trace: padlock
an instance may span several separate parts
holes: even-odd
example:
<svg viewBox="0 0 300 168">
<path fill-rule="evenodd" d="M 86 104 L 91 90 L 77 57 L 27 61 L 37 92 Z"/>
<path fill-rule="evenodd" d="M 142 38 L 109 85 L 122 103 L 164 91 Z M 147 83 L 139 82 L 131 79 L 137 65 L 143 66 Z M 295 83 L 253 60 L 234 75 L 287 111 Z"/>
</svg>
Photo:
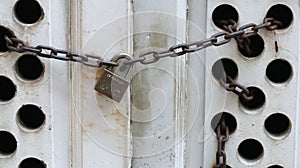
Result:
<svg viewBox="0 0 300 168">
<path fill-rule="evenodd" d="M 125 53 L 121 53 L 114 56 L 111 60 L 112 62 L 116 62 L 120 65 L 116 66 L 102 66 L 101 69 L 102 72 L 99 79 L 96 83 L 94 89 L 99 93 L 106 96 L 111 99 L 117 102 L 120 102 L 124 95 L 130 83 L 126 78 L 131 69 L 132 65 L 125 64 L 125 62 L 132 60 L 132 57 Z"/>
</svg>

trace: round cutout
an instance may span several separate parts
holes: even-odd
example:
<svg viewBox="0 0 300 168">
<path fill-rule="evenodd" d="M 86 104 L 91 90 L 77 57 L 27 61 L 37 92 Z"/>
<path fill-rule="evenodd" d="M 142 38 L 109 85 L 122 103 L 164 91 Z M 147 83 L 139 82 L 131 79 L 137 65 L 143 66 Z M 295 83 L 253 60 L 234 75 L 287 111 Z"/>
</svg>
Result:
<svg viewBox="0 0 300 168">
<path fill-rule="evenodd" d="M 277 165 L 273 165 L 271 166 L 267 167 L 269 168 L 285 168 L 283 166 Z"/>
<path fill-rule="evenodd" d="M 286 115 L 280 113 L 276 113 L 271 115 L 265 120 L 264 124 L 266 131 L 271 135 L 276 137 L 285 135 L 286 134 L 290 131 L 291 127 L 291 123 L 289 119 Z"/>
<path fill-rule="evenodd" d="M 258 56 L 263 52 L 264 48 L 264 41 L 262 37 L 260 35 L 256 34 L 256 35 L 248 37 L 249 41 L 249 45 L 247 47 L 247 45 L 240 47 L 242 46 L 238 46 L 238 49 L 240 53 L 244 56 L 248 58 L 253 58 Z M 244 40 L 246 40 L 245 38 Z"/>
<path fill-rule="evenodd" d="M 24 105 L 18 110 L 17 117 L 18 122 L 24 127 L 28 129 L 37 129 L 41 127 L 42 127 L 45 122 L 46 117 L 41 108 L 31 104 L 27 104 L 29 105 Z"/>
<path fill-rule="evenodd" d="M 16 87 L 12 81 L 8 78 L 4 76 L 0 76 L 0 101 L 8 101 L 12 99 L 15 95 L 16 91 Z"/>
<path fill-rule="evenodd" d="M 0 131 L 0 155 L 1 155 L 5 156 L 13 154 L 16 151 L 17 147 L 17 142 L 14 136 L 14 134 L 13 136 L 10 132 L 4 131 Z"/>
<path fill-rule="evenodd" d="M 37 22 L 42 19 L 43 15 L 43 10 L 38 1 L 34 0 L 18 0 L 15 5 L 14 8 L 14 12 L 16 19 L 22 23 L 27 24 L 33 24 Z"/>
<path fill-rule="evenodd" d="M 36 158 L 27 158 L 25 159 L 19 164 L 19 168 L 45 168 L 47 167 L 45 163 L 42 161 Z"/>
<path fill-rule="evenodd" d="M 286 82 L 291 78 L 292 74 L 292 67 L 289 62 L 286 61 L 282 59 L 277 59 L 275 60 L 274 60 L 267 66 L 266 73 L 267 78 L 272 82 L 277 83 L 282 83 Z"/>
<path fill-rule="evenodd" d="M 217 128 L 221 123 L 222 119 L 224 119 L 226 124 L 227 125 L 229 129 L 229 133 L 232 134 L 236 130 L 237 126 L 237 122 L 234 116 L 231 114 L 227 112 L 221 112 L 214 116 L 212 120 L 211 121 L 211 126 L 215 133 L 216 133 L 217 129 Z"/>
<path fill-rule="evenodd" d="M 7 28 L 2 26 L 0 26 L 0 52 L 7 52 L 9 50 L 6 44 L 6 41 L 4 37 L 6 36 L 10 38 L 13 37 L 15 37 L 13 32 Z"/>
<path fill-rule="evenodd" d="M 34 55 L 27 54 L 22 56 L 17 60 L 16 67 L 17 74 L 23 79 L 26 80 L 36 80 L 40 78 L 43 75 L 44 71 L 44 67 L 42 63 L 38 57 Z"/>
<path fill-rule="evenodd" d="M 238 23 L 239 17 L 237 10 L 232 6 L 228 4 L 222 4 L 215 8 L 212 14 L 212 19 L 215 25 L 219 28 L 225 30 L 224 23 L 221 22 L 224 21 L 232 20 Z"/>
<path fill-rule="evenodd" d="M 212 69 L 212 73 L 214 77 L 216 80 L 220 80 L 223 77 L 224 73 L 229 76 L 233 79 L 236 79 L 238 75 L 238 67 L 236 63 L 232 60 L 227 58 L 223 58 L 218 60 L 213 64 Z"/>
<path fill-rule="evenodd" d="M 256 87 L 250 87 L 246 88 L 248 89 L 251 96 L 253 96 L 253 99 L 251 100 L 246 100 L 242 98 L 244 97 L 239 97 L 240 104 L 247 109 L 251 110 L 255 110 L 262 107 L 265 103 L 266 99 L 264 92 L 260 89 Z"/>
<path fill-rule="evenodd" d="M 290 26 L 293 20 L 293 13 L 291 9 L 287 6 L 282 4 L 278 4 L 273 6 L 268 10 L 266 17 L 267 18 L 274 18 L 276 20 L 281 22 L 282 24 L 282 26 L 276 29 L 284 29 Z"/>
<path fill-rule="evenodd" d="M 247 139 L 245 140 L 239 144 L 238 148 L 238 152 L 241 157 L 246 160 L 254 161 L 257 160 L 263 156 L 264 150 L 262 144 L 258 141 L 254 139 Z"/>
</svg>

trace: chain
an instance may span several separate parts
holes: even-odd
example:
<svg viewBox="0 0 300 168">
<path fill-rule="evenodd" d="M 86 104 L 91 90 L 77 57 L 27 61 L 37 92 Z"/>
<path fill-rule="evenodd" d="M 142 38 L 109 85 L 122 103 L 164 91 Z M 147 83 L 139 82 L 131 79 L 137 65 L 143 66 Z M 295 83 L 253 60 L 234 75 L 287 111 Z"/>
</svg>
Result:
<svg viewBox="0 0 300 168">
<path fill-rule="evenodd" d="M 36 55 L 47 58 L 51 58 L 66 61 L 80 62 L 85 65 L 90 67 L 94 67 L 97 68 L 102 66 L 103 65 L 117 66 L 118 65 L 116 62 L 108 61 L 103 61 L 103 58 L 96 56 L 85 54 L 81 54 L 70 52 L 65 50 L 57 49 L 53 47 L 44 45 L 32 46 L 27 45 L 23 40 L 18 39 L 14 37 L 11 37 L 5 36 L 6 44 L 9 50 L 12 51 L 20 53 L 27 52 L 35 53 Z"/>
<path fill-rule="evenodd" d="M 240 97 L 242 97 L 245 101 L 249 101 L 253 99 L 254 97 L 250 95 L 250 93 L 248 89 L 244 86 L 240 84 L 236 81 L 234 80 L 224 72 L 223 74 L 225 74 L 219 80 L 219 82 L 222 86 L 224 88 L 228 91 L 230 91 L 234 93 Z"/>
<path fill-rule="evenodd" d="M 240 47 L 250 53 L 250 47 L 249 49 L 250 42 L 248 38 L 257 34 L 259 30 L 264 29 L 264 28 L 270 31 L 274 30 L 282 26 L 281 22 L 276 20 L 272 18 L 265 18 L 262 24 L 256 24 L 252 23 L 241 26 L 238 30 L 237 23 L 232 20 L 224 21 L 224 26 L 229 32 L 219 32 L 204 40 L 187 43 L 178 44 L 170 47 L 169 49 L 162 51 L 157 51 L 155 50 L 142 53 L 135 59 L 129 61 L 125 64 L 133 64 L 137 63 L 146 64 L 150 64 L 154 63 L 158 61 L 162 58 L 169 57 L 176 57 L 181 56 L 185 54 L 195 52 L 206 48 L 212 46 L 220 46 L 225 44 L 231 41 L 231 39 L 236 39 Z"/>
<path fill-rule="evenodd" d="M 218 141 L 217 145 L 216 160 L 216 164 L 215 168 L 226 168 L 227 163 L 227 159 L 225 149 L 225 144 L 229 139 L 229 129 L 225 122 L 225 119 L 223 115 L 220 122 L 220 123 L 217 128 L 217 141 Z"/>
<path fill-rule="evenodd" d="M 240 47 L 245 48 L 245 46 L 248 51 L 249 42 L 248 38 L 257 34 L 260 29 L 274 30 L 281 26 L 282 26 L 281 22 L 276 20 L 272 18 L 265 18 L 262 24 L 256 24 L 252 23 L 244 25 L 237 29 L 237 23 L 232 20 L 222 21 L 224 26 L 229 32 L 219 32 L 204 40 L 187 43 L 183 43 L 171 46 L 169 49 L 162 51 L 149 51 L 142 53 L 135 59 L 127 61 L 125 64 L 133 64 L 138 63 L 145 64 L 150 64 L 154 63 L 158 61 L 162 58 L 169 57 L 176 57 L 181 56 L 185 54 L 195 52 L 206 48 L 212 46 L 220 46 L 225 44 L 231 41 L 231 39 L 236 39 Z M 54 48 L 54 47 L 44 45 L 32 46 L 27 45 L 24 41 L 14 37 L 9 37 L 5 36 L 6 44 L 9 50 L 20 53 L 26 52 L 30 52 L 34 53 L 39 56 L 49 58 L 60 59 L 58 60 L 80 62 L 84 65 L 97 68 L 103 65 L 118 66 L 118 63 L 110 61 L 104 61 L 101 57 L 85 54 L 79 54 L 64 50 Z"/>
<path fill-rule="evenodd" d="M 183 43 L 171 46 L 169 49 L 162 51 L 158 51 L 154 50 L 145 52 L 140 54 L 136 59 L 129 60 L 123 64 L 130 65 L 137 63 L 146 64 L 150 64 L 154 63 L 158 61 L 162 58 L 169 57 L 176 57 L 181 56 L 185 54 L 195 52 L 206 48 L 212 46 L 220 46 L 230 42 L 232 38 L 235 39 L 241 49 L 245 49 L 247 53 L 251 53 L 250 48 L 250 42 L 249 37 L 256 35 L 258 31 L 265 28 L 270 31 L 274 30 L 281 27 L 282 23 L 278 21 L 273 18 L 265 18 L 261 24 L 250 23 L 237 28 L 237 24 L 234 20 L 221 21 L 224 27 L 227 31 L 223 32 L 219 32 L 215 34 L 208 38 L 198 41 L 187 43 Z M 111 61 L 104 61 L 101 57 L 85 54 L 79 54 L 75 53 L 65 50 L 57 49 L 53 47 L 44 45 L 32 46 L 28 45 L 23 41 L 14 37 L 9 37 L 5 36 L 6 44 L 9 50 L 20 53 L 26 52 L 30 52 L 34 53 L 39 56 L 48 58 L 52 58 L 65 61 L 70 61 L 79 62 L 87 66 L 99 68 L 103 65 L 118 66 L 119 64 L 115 62 Z M 230 77 L 225 74 L 219 81 L 220 83 L 226 90 L 231 91 L 241 97 L 247 101 L 254 99 L 250 94 L 248 89 L 235 81 Z"/>
</svg>

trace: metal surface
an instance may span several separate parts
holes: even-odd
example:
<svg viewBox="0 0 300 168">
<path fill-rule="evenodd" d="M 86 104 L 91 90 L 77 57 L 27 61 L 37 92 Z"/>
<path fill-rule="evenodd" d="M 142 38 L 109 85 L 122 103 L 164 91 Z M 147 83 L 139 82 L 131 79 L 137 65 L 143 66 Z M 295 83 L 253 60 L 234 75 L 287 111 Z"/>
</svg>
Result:
<svg viewBox="0 0 300 168">
<path fill-rule="evenodd" d="M 205 79 L 205 88 L 211 92 L 205 92 L 205 117 L 206 120 L 204 133 L 202 139 L 204 147 L 203 151 L 217 150 L 216 146 L 217 142 L 213 130 L 209 125 L 212 118 L 219 112 L 226 111 L 234 115 L 238 123 L 237 130 L 230 135 L 230 139 L 226 144 L 227 164 L 232 167 L 268 167 L 272 165 L 279 165 L 283 167 L 299 167 L 298 140 L 299 132 L 298 125 L 299 117 L 298 113 L 299 109 L 298 97 L 299 85 L 299 76 L 298 72 L 299 62 L 297 55 L 299 55 L 299 31 L 298 29 L 299 21 L 294 19 L 290 27 L 284 29 L 272 31 L 260 31 L 259 34 L 264 40 L 264 50 L 259 56 L 252 58 L 248 58 L 242 55 L 237 48 L 235 43 L 230 42 L 228 45 L 218 48 L 218 50 L 206 49 L 206 56 L 205 63 L 208 71 L 211 73 L 211 69 L 214 63 L 221 58 L 228 58 L 234 61 L 238 66 L 238 72 L 237 81 L 241 83 L 245 86 L 254 86 L 260 88 L 266 96 L 266 100 L 262 107 L 252 110 L 244 107 L 236 96 L 224 92 L 222 87 L 216 79 L 208 75 Z M 221 31 L 213 22 L 211 18 L 214 9 L 221 4 L 229 4 L 237 10 L 239 15 L 239 19 L 238 24 L 243 25 L 250 22 L 260 22 L 270 7 L 276 4 L 284 4 L 291 8 L 295 19 L 299 11 L 299 1 L 291 1 L 287 2 L 277 1 L 249 1 L 245 2 L 237 1 L 227 1 L 207 1 L 207 15 L 206 36 Z M 288 60 L 293 68 L 293 73 L 291 78 L 287 81 L 281 84 L 276 84 L 268 80 L 265 73 L 269 63 L 276 59 L 281 59 Z M 290 119 L 291 125 L 288 130 L 281 136 L 270 136 L 267 132 L 264 125 L 266 118 L 275 113 L 283 113 Z M 255 138 L 263 145 L 263 154 L 255 160 L 248 160 L 242 157 L 238 151 L 239 145 L 244 139 Z M 215 162 L 214 154 L 203 153 L 203 163 L 202 168 L 211 167 Z M 274 44 L 277 40 L 278 48 L 277 53 Z"/>
<path fill-rule="evenodd" d="M 1 67 L 0 74 L 8 77 L 13 81 L 17 88 L 16 96 L 10 102 L 1 102 L 0 108 L 1 114 L 0 123 L 0 129 L 11 132 L 15 137 L 17 141 L 17 150 L 12 156 L 5 156 L 1 155 L 0 162 L 0 168 L 14 168 L 19 167 L 20 162 L 24 159 L 30 157 L 34 157 L 40 159 L 46 164 L 48 168 L 57 167 L 70 167 L 69 156 L 70 148 L 70 115 L 71 113 L 70 106 L 68 106 L 70 98 L 68 89 L 70 85 L 68 68 L 68 63 L 52 61 L 45 59 L 40 59 L 45 69 L 43 74 L 40 78 L 33 81 L 28 81 L 20 78 L 15 69 L 17 60 L 24 54 L 6 52 L 0 53 L 0 63 Z M 0 3 L 2 9 L 0 13 L 1 26 L 9 28 L 16 36 L 34 43 L 39 43 L 54 44 L 59 47 L 63 48 L 67 48 L 67 41 L 68 17 L 66 13 L 67 7 L 67 3 L 58 0 L 48 1 L 41 0 L 39 1 L 46 15 L 35 24 L 22 24 L 15 18 L 13 10 L 14 4 L 18 1 L 3 0 Z M 34 104 L 41 108 L 45 114 L 46 119 L 44 124 L 40 129 L 32 131 L 21 127 L 17 119 L 17 110 L 25 104 Z M 55 34 L 50 32 L 59 29 Z M 57 12 L 51 12 L 55 8 Z"/>
</svg>

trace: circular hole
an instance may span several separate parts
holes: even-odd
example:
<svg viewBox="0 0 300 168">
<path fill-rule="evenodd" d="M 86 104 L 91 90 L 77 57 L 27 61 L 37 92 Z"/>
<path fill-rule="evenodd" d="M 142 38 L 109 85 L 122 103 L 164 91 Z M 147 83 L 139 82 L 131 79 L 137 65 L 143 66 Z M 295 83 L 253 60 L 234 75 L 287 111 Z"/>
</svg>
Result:
<svg viewBox="0 0 300 168">
<path fill-rule="evenodd" d="M 17 118 L 20 124 L 26 128 L 31 129 L 35 129 L 39 128 L 44 124 L 46 116 L 45 115 L 41 109 L 41 108 L 38 107 L 34 105 L 28 104 L 30 105 L 24 105 L 19 109 L 17 114 Z"/>
<path fill-rule="evenodd" d="M 0 26 L 0 52 L 7 52 L 9 50 L 6 45 L 6 41 L 4 37 L 5 36 L 12 38 L 10 37 L 15 37 L 12 31 L 7 28 L 6 28 L 2 26 Z"/>
<path fill-rule="evenodd" d="M 260 108 L 264 105 L 266 99 L 265 97 L 265 93 L 264 95 L 263 91 L 256 87 L 250 87 L 246 88 L 248 89 L 251 96 L 253 96 L 253 99 L 248 101 L 243 99 L 243 97 L 239 97 L 239 102 L 240 100 L 241 105 L 250 110 L 254 110 Z"/>
<path fill-rule="evenodd" d="M 263 148 L 262 144 L 258 141 L 254 139 L 247 139 L 240 143 L 240 144 L 238 148 L 238 152 L 241 157 L 247 160 L 256 160 L 260 158 L 263 154 L 264 149 Z"/>
<path fill-rule="evenodd" d="M 238 69 L 237 64 L 232 60 L 227 58 L 223 58 L 219 60 L 218 60 L 213 64 L 212 69 L 212 73 L 215 79 L 218 80 L 223 77 L 225 70 L 226 75 L 230 76 L 231 78 L 236 79 L 238 74 Z"/>
<path fill-rule="evenodd" d="M 43 10 L 39 3 L 35 0 L 21 0 L 17 1 L 14 7 L 14 11 L 16 19 L 22 23 L 27 24 L 32 24 L 37 22 L 42 18 L 43 14 Z"/>
<path fill-rule="evenodd" d="M 274 18 L 276 20 L 280 21 L 282 24 L 282 26 L 277 29 L 284 29 L 290 26 L 292 22 L 293 18 L 293 13 L 289 7 L 285 5 L 281 4 L 279 4 L 272 6 L 268 11 L 266 17 L 269 18 Z"/>
<path fill-rule="evenodd" d="M 36 158 L 27 158 L 25 159 L 20 163 L 19 168 L 45 168 L 47 167 L 45 163 L 42 161 Z"/>
<path fill-rule="evenodd" d="M 225 112 L 221 112 L 223 113 L 217 113 L 219 114 L 215 115 L 211 121 L 211 126 L 212 128 L 215 132 L 216 134 L 217 128 L 220 124 L 222 119 L 224 119 L 226 124 L 227 125 L 229 129 L 229 133 L 231 134 L 235 131 L 237 127 L 237 123 L 235 118 L 232 114 Z"/>
<path fill-rule="evenodd" d="M 283 166 L 277 165 L 272 165 L 267 168 L 283 168 Z"/>
<path fill-rule="evenodd" d="M 269 80 L 275 83 L 281 83 L 285 82 L 290 79 L 290 78 L 292 74 L 292 69 L 291 65 L 286 61 L 281 59 L 277 59 L 273 61 L 268 65 L 268 66 L 266 70 L 266 75 Z"/>
<path fill-rule="evenodd" d="M 223 23 L 221 23 L 221 21 L 228 20 L 232 19 L 233 20 L 237 23 L 239 18 L 237 10 L 232 6 L 227 4 L 223 4 L 215 8 L 212 14 L 212 18 L 215 25 L 219 28 L 224 30 Z"/>
<path fill-rule="evenodd" d="M 12 81 L 8 78 L 4 76 L 0 76 L 0 101 L 8 101 L 12 99 L 15 95 L 16 91 L 16 87 Z"/>
<path fill-rule="evenodd" d="M 260 35 L 256 34 L 256 35 L 248 37 L 249 41 L 249 47 L 245 46 L 242 47 L 238 45 L 238 49 L 242 55 L 248 58 L 251 58 L 259 56 L 263 51 L 264 49 L 264 41 L 262 37 Z"/>
<path fill-rule="evenodd" d="M 33 55 L 26 54 L 28 55 L 24 55 L 19 58 L 16 64 L 16 70 L 19 76 L 24 79 L 27 80 L 35 80 L 39 78 L 40 78 L 44 71 L 44 67 L 42 63 L 39 58 Z"/>
<path fill-rule="evenodd" d="M 6 131 L 0 131 L 0 154 L 3 155 L 9 155 L 15 152 L 17 148 L 17 142 L 14 136 L 10 133 Z"/>
<path fill-rule="evenodd" d="M 291 124 L 289 119 L 286 115 L 278 113 L 270 115 L 266 120 L 265 119 L 264 125 L 267 132 L 274 136 L 280 136 L 286 133 L 290 130 Z"/>
</svg>

